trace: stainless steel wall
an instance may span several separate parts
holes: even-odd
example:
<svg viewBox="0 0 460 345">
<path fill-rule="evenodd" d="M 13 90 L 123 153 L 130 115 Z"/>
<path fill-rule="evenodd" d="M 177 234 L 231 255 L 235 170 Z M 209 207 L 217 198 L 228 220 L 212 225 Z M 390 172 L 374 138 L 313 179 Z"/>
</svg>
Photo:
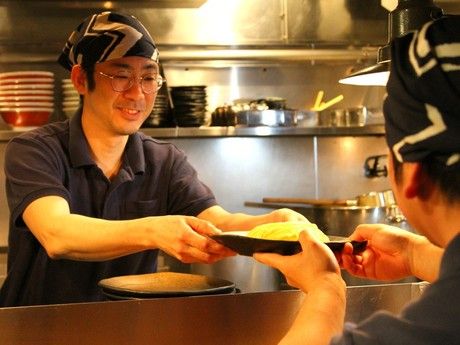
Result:
<svg viewBox="0 0 460 345">
<path fill-rule="evenodd" d="M 365 106 L 375 109 L 380 109 L 385 91 L 383 87 L 361 87 L 338 84 L 338 79 L 345 75 L 348 65 L 344 63 L 322 63 L 317 65 L 307 64 L 283 64 L 264 66 L 240 66 L 217 68 L 213 68 L 197 66 L 180 66 L 169 64 L 165 64 L 165 74 L 169 85 L 173 86 L 192 85 L 207 85 L 208 115 L 218 106 L 231 103 L 233 100 L 241 98 L 257 99 L 275 96 L 285 98 L 289 108 L 298 109 L 309 109 L 313 106 L 318 90 L 325 90 L 324 101 L 330 100 L 341 93 L 345 99 L 333 108 L 360 106 Z"/>
<path fill-rule="evenodd" d="M 388 11 L 383 8 L 380 0 L 220 0 L 203 0 L 201 6 L 193 8 L 160 8 L 155 6 L 155 1 L 142 1 L 116 0 L 112 1 L 82 0 L 29 0 L 13 1 L 0 1 L 0 35 L 2 52 L 29 52 L 35 54 L 50 54 L 58 52 L 68 35 L 82 20 L 90 14 L 110 9 L 134 15 L 140 19 L 151 32 L 159 44 L 167 47 L 174 46 L 228 46 L 234 48 L 244 46 L 313 47 L 317 48 L 335 46 L 340 46 L 345 49 L 353 47 L 378 46 L 387 43 L 387 19 Z M 460 13 L 460 3 L 456 0 L 435 0 L 435 3 L 451 13 Z"/>
<path fill-rule="evenodd" d="M 218 106 L 238 98 L 257 98 L 274 96 L 286 98 L 289 107 L 303 109 L 311 107 L 319 90 L 325 90 L 325 101 L 343 93 L 345 100 L 338 105 L 343 107 L 361 105 L 379 107 L 384 91 L 381 87 L 366 88 L 341 85 L 337 83 L 358 60 L 375 61 L 375 56 L 365 54 L 349 56 L 355 47 L 376 46 L 386 41 L 386 13 L 377 0 L 362 1 L 344 0 L 315 0 L 305 1 L 283 0 L 233 0 L 208 0 L 199 8 L 148 8 L 124 6 L 130 2 L 113 1 L 112 5 L 118 11 L 136 15 L 152 33 L 160 47 L 160 58 L 164 65 L 168 86 L 206 85 L 208 93 L 208 115 Z M 68 73 L 56 64 L 56 59 L 71 31 L 89 14 L 103 10 L 89 6 L 97 1 L 25 1 L 18 2 L 12 1 L 0 8 L 0 72 L 13 70 L 42 69 L 53 71 L 56 76 L 56 110 L 53 119 L 61 119 L 60 107 L 61 97 L 60 80 L 68 77 Z M 211 51 L 217 47 L 226 48 L 229 53 L 248 48 L 261 52 L 262 58 L 234 61 L 228 57 L 220 60 L 192 61 L 186 52 L 192 47 L 205 52 Z M 308 49 L 304 58 L 298 56 L 289 60 L 263 59 L 265 49 L 277 49 L 286 53 L 294 49 Z M 330 57 L 327 52 L 330 47 L 335 48 L 336 55 Z M 169 57 L 174 52 L 185 52 L 178 58 Z M 314 57 L 308 57 L 309 52 L 313 52 Z"/>
<path fill-rule="evenodd" d="M 232 212 L 244 211 L 253 214 L 261 213 L 258 209 L 244 206 L 244 201 L 258 201 L 267 196 L 319 198 L 349 198 L 368 191 L 388 189 L 388 182 L 386 178 L 368 179 L 363 176 L 363 163 L 367 156 L 385 153 L 385 143 L 383 137 L 231 137 L 227 138 L 177 138 L 170 140 L 187 153 L 190 161 L 197 170 L 201 179 L 214 191 L 219 202 L 223 207 Z M 1 142 L 0 150 L 0 246 L 7 245 L 8 211 L 4 189 L 3 153 L 7 143 Z"/>
<path fill-rule="evenodd" d="M 244 207 L 244 201 L 260 201 L 265 197 L 344 198 L 349 198 L 373 190 L 382 190 L 390 187 L 386 178 L 369 179 L 364 177 L 363 170 L 364 161 L 367 156 L 387 153 L 383 137 L 245 137 L 239 138 L 195 139 L 177 138 L 171 141 L 187 153 L 190 161 L 197 169 L 202 180 L 211 187 L 222 206 L 232 212 L 243 211 L 253 213 L 260 212 L 256 209 Z"/>
<path fill-rule="evenodd" d="M 66 1 L 49 1 L 35 0 L 33 1 L 1 1 L 0 6 L 2 20 L 0 26 L 0 37 L 16 38 L 16 42 L 11 42 L 13 48 L 18 47 L 25 43 L 33 43 L 33 47 L 27 46 L 21 47 L 25 50 L 33 48 L 32 52 L 50 53 L 50 49 L 60 47 L 70 31 L 76 27 L 82 19 L 92 13 L 109 9 L 132 14 L 139 18 L 152 33 L 158 42 L 163 45 L 259 45 L 276 44 L 280 45 L 303 44 L 335 44 L 376 45 L 386 43 L 386 19 L 387 11 L 381 7 L 379 0 L 310 0 L 306 1 L 290 0 L 208 0 L 196 8 L 155 8 L 155 1 Z"/>
<path fill-rule="evenodd" d="M 288 107 L 294 109 L 309 109 L 313 106 L 318 90 L 324 90 L 324 101 L 330 100 L 341 93 L 344 97 L 343 101 L 335 105 L 331 109 L 346 107 L 366 106 L 379 111 L 386 90 L 382 87 L 362 87 L 338 84 L 338 79 L 345 75 L 348 67 L 346 63 L 324 63 L 313 65 L 308 63 L 240 66 L 215 68 L 204 66 L 189 66 L 170 64 L 165 65 L 165 75 L 169 86 L 200 85 L 206 85 L 207 97 L 207 117 L 208 121 L 213 110 L 218 106 L 229 104 L 234 100 L 239 98 L 258 99 L 268 97 L 281 97 L 286 99 Z M 69 77 L 69 73 L 55 63 L 47 62 L 24 63 L 12 62 L 0 63 L 0 72 L 20 70 L 47 70 L 55 73 L 55 110 L 52 116 L 52 120 L 66 119 L 61 109 L 62 95 L 61 80 Z M 6 127 L 0 117 L 0 126 Z"/>
<path fill-rule="evenodd" d="M 363 105 L 379 107 L 384 93 L 382 88 L 364 88 L 339 85 L 337 81 L 358 59 L 346 55 L 355 48 L 379 45 L 386 41 L 386 14 L 380 7 L 380 1 L 326 0 L 232 0 L 209 0 L 197 8 L 158 8 L 129 6 L 130 2 L 116 1 L 110 2 L 115 10 L 136 15 L 153 34 L 162 51 L 172 52 L 188 48 L 211 49 L 222 46 L 229 50 L 246 48 L 257 49 L 310 49 L 315 53 L 331 47 L 341 49 L 342 54 L 333 58 L 299 58 L 292 60 L 232 61 L 190 62 L 188 58 L 163 60 L 169 86 L 190 85 L 208 85 L 208 114 L 217 106 L 237 98 L 284 97 L 291 108 L 311 108 L 318 90 L 324 90 L 326 101 L 340 93 L 346 97 L 338 106 L 350 106 Z M 201 177 L 215 192 L 222 205 L 229 210 L 257 213 L 257 209 L 244 208 L 244 200 L 256 201 L 265 196 L 350 197 L 363 192 L 388 188 L 386 179 L 369 180 L 362 177 L 362 166 L 365 156 L 384 153 L 385 145 L 382 137 L 259 137 L 241 138 L 177 138 L 172 141 L 186 151 Z M 103 10 L 104 1 L 1 1 L 0 6 L 0 72 L 16 70 L 45 69 L 56 73 L 56 110 L 51 120 L 63 119 L 60 109 L 61 94 L 60 80 L 69 76 L 55 61 L 70 32 L 89 14 Z M 4 184 L 0 183 L 0 247 L 7 244 L 8 211 L 4 194 Z M 6 142 L 0 144 L 0 182 L 4 180 L 3 171 L 3 154 Z M 363 60 L 374 58 L 363 53 Z M 95 2 L 102 6 L 89 6 Z"/>
</svg>

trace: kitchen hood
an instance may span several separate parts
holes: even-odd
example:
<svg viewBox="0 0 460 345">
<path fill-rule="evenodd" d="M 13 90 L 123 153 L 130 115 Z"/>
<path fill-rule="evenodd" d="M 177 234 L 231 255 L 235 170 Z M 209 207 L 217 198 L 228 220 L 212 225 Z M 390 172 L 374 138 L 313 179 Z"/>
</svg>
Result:
<svg viewBox="0 0 460 345">
<path fill-rule="evenodd" d="M 385 86 L 388 80 L 389 74 L 391 56 L 390 45 L 391 41 L 395 38 L 400 37 L 410 32 L 418 29 L 426 22 L 440 18 L 443 14 L 443 10 L 435 5 L 433 0 L 399 0 L 397 7 L 388 14 L 388 41 L 386 45 L 378 49 L 377 63 L 371 66 L 355 72 L 344 78 L 338 81 L 343 84 L 360 85 L 366 85 Z"/>
</svg>

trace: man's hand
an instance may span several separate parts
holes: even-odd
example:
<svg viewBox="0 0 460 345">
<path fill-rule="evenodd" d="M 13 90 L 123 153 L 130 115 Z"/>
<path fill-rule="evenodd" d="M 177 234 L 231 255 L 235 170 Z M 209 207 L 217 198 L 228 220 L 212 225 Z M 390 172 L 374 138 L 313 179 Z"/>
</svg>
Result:
<svg viewBox="0 0 460 345">
<path fill-rule="evenodd" d="M 310 234 L 306 231 L 302 231 L 299 238 L 302 247 L 302 251 L 296 255 L 288 256 L 283 256 L 278 254 L 264 253 L 258 253 L 254 255 L 255 259 L 263 263 L 278 269 L 286 276 L 288 284 L 307 292 L 319 281 L 322 276 L 328 276 L 333 273 L 340 277 L 340 269 L 337 261 L 333 253 L 325 244 L 318 241 Z"/>
<path fill-rule="evenodd" d="M 211 239 L 209 235 L 221 233 L 218 229 L 209 222 L 195 217 L 185 216 L 162 216 L 160 217 L 151 217 L 153 237 L 157 247 L 161 249 L 170 255 L 185 263 L 192 263 L 196 262 L 205 263 L 213 263 L 226 257 L 235 255 L 234 252 Z"/>
<path fill-rule="evenodd" d="M 353 250 L 351 244 L 346 245 L 342 253 L 341 262 L 342 267 L 354 275 L 360 277 L 377 280 L 398 280 L 410 276 L 416 275 L 421 272 L 422 278 L 424 269 L 420 266 L 419 253 L 423 256 L 425 252 L 423 248 L 427 249 L 434 254 L 431 260 L 435 263 L 440 260 L 441 249 L 434 247 L 425 237 L 417 235 L 402 229 L 382 224 L 367 224 L 363 225 L 359 225 L 349 239 L 361 241 L 368 240 L 367 248 L 361 253 L 357 255 L 353 255 Z M 434 272 L 430 272 L 434 275 L 437 275 L 437 268 Z M 430 260 L 430 256 L 426 251 L 427 259 Z M 428 268 L 432 265 L 423 265 Z"/>
</svg>

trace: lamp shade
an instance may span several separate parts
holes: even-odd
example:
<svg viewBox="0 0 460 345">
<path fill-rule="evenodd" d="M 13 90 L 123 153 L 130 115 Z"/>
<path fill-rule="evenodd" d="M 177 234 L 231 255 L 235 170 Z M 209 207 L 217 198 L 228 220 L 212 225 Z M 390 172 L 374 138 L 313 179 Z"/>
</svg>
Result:
<svg viewBox="0 0 460 345">
<path fill-rule="evenodd" d="M 378 49 L 377 64 L 357 71 L 339 80 L 339 83 L 355 85 L 372 85 L 385 86 L 388 80 L 390 65 L 390 44 L 393 39 L 402 36 L 423 26 L 426 22 L 440 18 L 443 14 L 443 10 L 433 4 L 433 0 L 399 0 L 398 5 L 393 11 L 389 12 L 388 19 L 388 44 Z"/>
<path fill-rule="evenodd" d="M 341 84 L 369 86 L 385 86 L 389 78 L 389 74 L 390 62 L 382 62 L 384 63 L 379 63 L 360 70 L 353 73 L 344 78 L 339 80 Z"/>
</svg>

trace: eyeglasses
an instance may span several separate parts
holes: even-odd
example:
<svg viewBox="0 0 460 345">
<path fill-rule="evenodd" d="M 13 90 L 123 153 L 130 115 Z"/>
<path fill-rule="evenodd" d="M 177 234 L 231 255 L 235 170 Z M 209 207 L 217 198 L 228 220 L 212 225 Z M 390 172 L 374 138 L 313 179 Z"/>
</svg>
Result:
<svg viewBox="0 0 460 345">
<path fill-rule="evenodd" d="M 112 87 L 114 91 L 118 92 L 122 92 L 126 91 L 132 87 L 136 78 L 132 75 L 124 73 L 124 74 L 120 73 L 120 74 L 111 75 L 101 72 L 97 72 L 101 75 L 110 78 Z M 139 78 L 138 77 L 143 92 L 147 94 L 153 93 L 158 91 L 166 80 L 160 75 L 145 75 Z"/>
</svg>

